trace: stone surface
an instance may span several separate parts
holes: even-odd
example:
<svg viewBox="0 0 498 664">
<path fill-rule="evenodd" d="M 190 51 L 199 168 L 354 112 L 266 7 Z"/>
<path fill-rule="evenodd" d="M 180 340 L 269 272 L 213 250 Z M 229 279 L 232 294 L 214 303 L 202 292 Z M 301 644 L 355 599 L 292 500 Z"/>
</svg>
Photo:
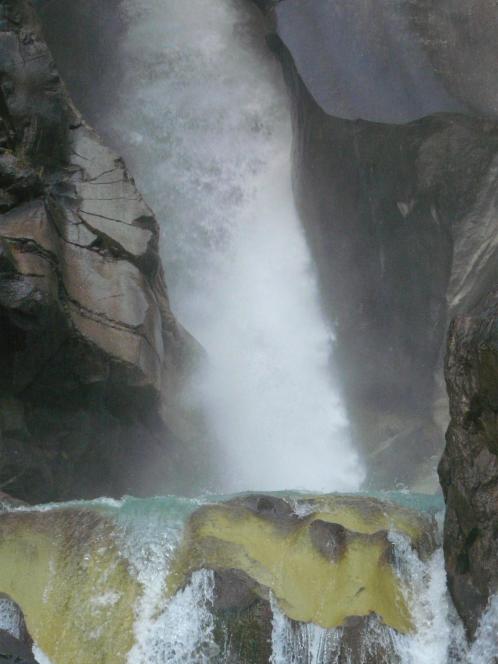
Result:
<svg viewBox="0 0 498 664">
<path fill-rule="evenodd" d="M 434 525 L 431 519 L 410 510 L 363 496 L 341 496 L 333 495 L 296 501 L 296 511 L 284 500 L 268 496 L 249 496 L 214 505 L 202 507 L 191 516 L 185 530 L 183 543 L 172 564 L 168 582 L 169 592 L 173 595 L 197 569 L 211 569 L 215 571 L 215 608 L 242 611 L 249 608 L 258 600 L 268 601 L 271 593 L 286 617 L 300 623 L 312 623 L 327 628 L 343 627 L 351 617 L 365 618 L 375 613 L 385 625 L 405 634 L 412 628 L 412 619 L 400 587 L 400 581 L 393 566 L 393 552 L 388 532 L 392 530 L 408 537 L 422 557 L 434 550 Z"/>
<path fill-rule="evenodd" d="M 394 624 L 401 632 L 412 628 L 401 580 L 393 565 L 393 545 L 387 541 L 387 530 L 406 536 L 423 560 L 434 551 L 435 524 L 432 517 L 366 496 L 325 496 L 286 500 L 264 495 L 240 497 L 225 503 L 206 505 L 192 513 L 184 529 L 185 500 L 178 498 L 179 513 L 164 507 L 169 501 L 128 501 L 119 508 L 103 501 L 83 506 L 62 505 L 39 509 L 0 512 L 0 621 L 2 613 L 1 599 L 7 598 L 22 610 L 29 633 L 53 664 L 94 664 L 96 660 L 110 664 L 124 664 L 144 647 L 153 649 L 182 643 L 182 629 L 176 625 L 178 611 L 193 610 L 205 590 L 189 599 L 182 591 L 171 612 L 163 610 L 177 589 L 184 590 L 193 572 L 203 567 L 213 570 L 214 591 L 207 602 L 214 621 L 214 636 L 220 655 L 227 664 L 262 664 L 269 661 L 274 617 L 287 633 L 285 642 L 296 640 L 291 652 L 304 657 L 308 625 L 297 618 L 313 614 L 319 624 L 328 624 L 331 616 L 340 618 L 337 628 L 323 634 L 325 652 L 330 653 L 330 663 L 394 664 L 392 641 L 398 633 L 387 625 Z M 344 531 L 345 549 L 331 553 L 327 543 L 335 540 L 338 527 Z M 178 529 L 182 529 L 184 540 L 176 550 Z M 169 576 L 161 583 L 165 563 Z M 188 501 L 193 510 L 200 503 Z M 323 532 L 310 534 L 324 525 Z"/>
<path fill-rule="evenodd" d="M 171 312 L 158 251 L 158 223 L 140 195 L 122 160 L 105 146 L 72 105 L 43 38 L 32 6 L 28 0 L 9 0 L 3 3 L 0 27 L 0 359 L 0 409 L 6 416 L 12 407 L 20 422 L 16 430 L 0 424 L 0 487 L 34 501 L 105 494 L 168 492 L 184 473 L 190 485 L 195 470 L 188 468 L 188 450 L 198 443 L 199 431 L 183 424 L 190 416 L 180 405 L 180 395 L 201 352 L 195 341 L 179 326 Z M 137 469 L 136 459 L 141 455 L 143 461 Z"/>
<path fill-rule="evenodd" d="M 133 625 L 135 620 L 135 606 L 144 590 L 130 570 L 130 563 L 119 550 L 125 547 L 122 541 L 117 541 L 116 527 L 111 519 L 96 511 L 80 509 L 45 510 L 0 513 L 0 592 L 15 602 L 22 610 L 30 635 L 53 664 L 93 664 L 98 661 L 108 664 L 125 664 L 128 653 L 134 641 Z"/>
<path fill-rule="evenodd" d="M 494 0 L 442 0 L 437 3 L 426 0 L 404 0 L 394 3 L 390 0 L 378 0 L 374 3 L 357 0 L 284 0 L 276 5 L 276 27 L 279 35 L 291 52 L 298 70 L 311 94 L 324 111 L 331 115 L 354 120 L 359 118 L 376 122 L 399 123 L 407 122 L 438 112 L 475 112 L 481 115 L 497 117 L 498 112 L 498 87 L 495 72 L 498 49 L 495 37 L 498 26 L 498 16 Z M 267 8 L 269 2 L 257 3 Z"/>
<path fill-rule="evenodd" d="M 494 291 L 469 313 L 458 316 L 451 325 L 446 362 L 446 377 L 450 399 L 451 420 L 447 435 L 446 447 L 439 469 L 447 506 L 445 525 L 445 552 L 449 586 L 457 608 L 470 635 L 474 635 L 479 620 L 491 596 L 498 593 L 498 347 L 498 290 Z"/>
<path fill-rule="evenodd" d="M 323 304 L 337 336 L 334 368 L 343 385 L 347 408 L 353 425 L 353 437 L 365 454 L 371 483 L 385 487 L 397 482 L 425 491 L 437 490 L 436 465 L 443 447 L 448 415 L 442 368 L 447 325 L 452 316 L 474 305 L 498 278 L 498 221 L 495 192 L 497 185 L 498 123 L 462 115 L 435 115 L 401 126 L 340 119 L 324 112 L 307 89 L 286 46 L 274 36 L 269 41 L 282 62 L 292 101 L 294 128 L 294 187 L 301 218 L 317 265 Z"/>
<path fill-rule="evenodd" d="M 0 659 L 3 664 L 37 664 L 37 663 L 32 654 L 31 649 L 18 639 L 12 636 L 7 632 L 0 629 Z"/>
</svg>

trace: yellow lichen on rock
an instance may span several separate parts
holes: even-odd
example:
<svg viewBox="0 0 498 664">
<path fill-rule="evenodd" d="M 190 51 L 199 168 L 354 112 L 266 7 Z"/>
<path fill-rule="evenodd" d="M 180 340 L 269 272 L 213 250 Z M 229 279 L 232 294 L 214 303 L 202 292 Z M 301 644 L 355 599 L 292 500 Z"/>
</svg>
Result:
<svg viewBox="0 0 498 664">
<path fill-rule="evenodd" d="M 363 495 L 344 495 L 324 494 L 300 500 L 299 504 L 313 511 L 313 519 L 318 518 L 332 522 L 336 521 L 348 529 L 361 533 L 371 534 L 381 530 L 393 530 L 408 537 L 417 549 L 425 540 L 431 540 L 433 535 L 431 524 L 427 516 L 415 511 L 396 504 Z"/>
<path fill-rule="evenodd" d="M 53 664 L 123 664 L 133 643 L 134 608 L 141 591 L 138 583 L 130 573 L 126 562 L 119 553 L 112 532 L 112 523 L 96 512 L 71 509 L 61 509 L 44 512 L 17 512 L 0 514 L 0 593 L 6 594 L 19 605 L 23 612 L 29 632 Z"/>
<path fill-rule="evenodd" d="M 255 591 L 264 597 L 271 591 L 288 617 L 297 621 L 310 622 L 329 628 L 340 626 L 349 616 L 366 616 L 374 612 L 388 625 L 403 633 L 412 629 L 411 617 L 403 595 L 399 578 L 392 564 L 392 549 L 386 529 L 395 529 L 417 541 L 427 529 L 427 522 L 408 510 L 389 506 L 382 517 L 382 502 L 363 497 L 357 501 L 333 496 L 315 499 L 313 506 L 317 510 L 301 517 L 283 510 L 279 515 L 270 509 L 259 512 L 239 499 L 228 503 L 204 507 L 192 515 L 187 527 L 183 544 L 179 551 L 169 579 L 169 589 L 172 594 L 183 585 L 191 572 L 204 567 L 216 570 L 238 569 L 248 575 L 255 583 Z"/>
</svg>

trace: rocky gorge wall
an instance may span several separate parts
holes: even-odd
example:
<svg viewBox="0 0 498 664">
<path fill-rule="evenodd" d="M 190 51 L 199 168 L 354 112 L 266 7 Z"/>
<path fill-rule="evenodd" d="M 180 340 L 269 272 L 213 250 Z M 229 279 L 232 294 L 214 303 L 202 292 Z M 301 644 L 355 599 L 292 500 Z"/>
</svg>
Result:
<svg viewBox="0 0 498 664">
<path fill-rule="evenodd" d="M 494 595 L 498 594 L 498 554 L 497 550 L 498 532 L 498 293 L 495 288 L 482 302 L 469 312 L 459 315 L 451 324 L 446 362 L 446 376 L 450 399 L 451 420 L 447 435 L 447 444 L 439 469 L 447 506 L 445 526 L 445 545 L 446 563 L 450 587 L 457 609 L 462 616 L 469 633 L 474 636 L 480 618 Z"/>
<path fill-rule="evenodd" d="M 0 360 L 0 488 L 33 502 L 87 496 L 164 491 L 165 482 L 172 491 L 183 472 L 193 484 L 195 471 L 187 460 L 189 447 L 197 442 L 198 431 L 188 425 L 178 400 L 193 365 L 202 354 L 199 346 L 177 322 L 170 310 L 158 248 L 158 226 L 155 217 L 138 192 L 121 159 L 107 148 L 73 107 L 43 38 L 31 3 L 23 0 L 13 0 L 1 3 L 0 40 Z"/>
<path fill-rule="evenodd" d="M 374 485 L 397 481 L 421 488 L 443 449 L 443 433 L 448 421 L 443 372 L 443 356 L 451 417 L 439 473 L 446 501 L 445 552 L 450 591 L 471 638 L 497 590 L 498 482 L 496 431 L 498 368 L 496 360 L 497 281 L 497 185 L 498 89 L 495 78 L 497 5 L 487 0 L 467 4 L 461 1 L 378 3 L 281 0 L 259 3 L 268 15 L 269 43 L 283 64 L 294 110 L 295 187 L 302 220 L 319 267 L 324 305 L 337 331 L 336 358 L 356 436 L 365 451 Z"/>
<path fill-rule="evenodd" d="M 443 373 L 446 332 L 451 318 L 475 305 L 498 279 L 496 244 L 497 223 L 495 197 L 498 152 L 497 91 L 492 76 L 489 24 L 498 21 L 490 3 L 484 1 L 467 8 L 449 0 L 436 8 L 422 2 L 379 3 L 335 2 L 282 0 L 263 4 L 268 20 L 268 42 L 282 62 L 289 89 L 294 119 L 294 185 L 302 221 L 317 263 L 324 306 L 337 333 L 335 360 L 357 441 L 366 456 L 372 485 L 385 486 L 398 482 L 426 491 L 437 488 L 435 469 L 443 445 L 448 409 Z M 469 74 L 467 62 L 479 59 L 484 64 Z"/>
</svg>

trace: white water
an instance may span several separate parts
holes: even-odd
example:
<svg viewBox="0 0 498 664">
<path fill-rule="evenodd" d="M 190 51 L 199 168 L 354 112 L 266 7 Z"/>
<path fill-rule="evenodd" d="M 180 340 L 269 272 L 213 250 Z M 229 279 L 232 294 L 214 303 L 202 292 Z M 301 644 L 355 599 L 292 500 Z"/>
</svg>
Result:
<svg viewBox="0 0 498 664">
<path fill-rule="evenodd" d="M 214 619 L 211 609 L 214 586 L 213 573 L 202 570 L 193 574 L 190 584 L 182 590 L 155 616 L 149 616 L 146 621 L 142 615 L 137 616 L 138 641 L 128 655 L 128 663 L 133 664 L 208 664 L 216 661 L 220 650 L 213 639 Z"/>
<path fill-rule="evenodd" d="M 16 638 L 21 638 L 22 630 L 22 617 L 18 607 L 11 601 L 9 599 L 0 597 L 0 629 L 3 629 Z"/>
<path fill-rule="evenodd" d="M 161 222 L 163 239 L 162 246 L 173 309 L 179 318 L 209 352 L 209 365 L 198 381 L 197 397 L 205 405 L 218 446 L 216 454 L 222 472 L 221 487 L 223 491 L 296 489 L 354 491 L 364 476 L 353 448 L 340 394 L 330 377 L 330 355 L 333 337 L 321 314 L 314 271 L 293 202 L 291 186 L 291 139 L 290 112 L 280 68 L 265 46 L 259 14 L 242 0 L 124 0 L 123 9 L 130 26 L 120 54 L 126 73 L 116 105 L 107 119 L 139 185 Z"/>
<path fill-rule="evenodd" d="M 498 658 L 498 597 L 493 598 L 487 611 L 483 617 L 474 642 L 468 647 L 463 627 L 451 602 L 447 588 L 443 552 L 439 548 L 428 561 L 422 561 L 405 538 L 396 534 L 391 534 L 399 573 L 404 582 L 405 596 L 413 618 L 415 629 L 412 635 L 400 635 L 374 617 L 370 618 L 367 627 L 361 631 L 361 643 L 356 651 L 351 650 L 351 644 L 343 640 L 343 628 L 329 630 L 310 624 L 293 625 L 280 609 L 276 601 L 272 600 L 273 615 L 272 654 L 271 664 L 335 664 L 346 661 L 350 664 L 359 664 L 374 661 L 384 664 L 495 664 Z M 382 657 L 383 652 L 391 653 L 387 660 Z"/>
</svg>

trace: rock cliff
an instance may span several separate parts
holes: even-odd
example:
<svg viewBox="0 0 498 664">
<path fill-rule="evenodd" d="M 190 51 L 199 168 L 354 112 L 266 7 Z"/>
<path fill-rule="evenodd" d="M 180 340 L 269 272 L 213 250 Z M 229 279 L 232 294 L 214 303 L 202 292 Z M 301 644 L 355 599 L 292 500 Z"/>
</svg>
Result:
<svg viewBox="0 0 498 664">
<path fill-rule="evenodd" d="M 165 490 L 181 466 L 185 449 L 195 436 L 182 421 L 181 410 L 175 402 L 200 351 L 194 341 L 177 323 L 171 312 L 158 251 L 158 226 L 153 214 L 138 192 L 121 159 L 109 150 L 75 110 L 59 77 L 29 1 L 10 0 L 1 4 L 0 31 L 0 362 L 0 487 L 28 500 L 46 500 L 103 494 Z"/>
<path fill-rule="evenodd" d="M 365 453 L 373 484 L 387 486 L 397 481 L 425 490 L 436 490 L 437 480 L 434 470 L 442 449 L 448 418 L 442 367 L 447 326 L 452 317 L 474 305 L 498 279 L 496 200 L 498 152 L 498 124 L 488 116 L 496 111 L 496 90 L 488 88 L 489 98 L 477 109 L 468 87 L 483 85 L 491 73 L 484 67 L 464 81 L 464 68 L 451 67 L 458 50 L 476 40 L 477 52 L 487 44 L 482 18 L 490 8 L 482 1 L 469 17 L 460 6 L 449 16 L 449 2 L 434 8 L 424 3 L 401 2 L 394 13 L 382 2 L 373 8 L 363 2 L 298 2 L 283 0 L 267 10 L 270 45 L 281 60 L 290 92 L 294 123 L 294 185 L 301 216 L 318 268 L 324 306 L 337 335 L 336 358 L 356 439 Z M 451 38 L 441 39 L 446 29 Z M 384 63 L 387 52 L 391 66 Z"/>
<path fill-rule="evenodd" d="M 421 478 L 427 477 L 427 460 L 434 465 L 441 451 L 448 418 L 442 373 L 442 360 L 448 321 L 457 313 L 473 305 L 498 279 L 496 203 L 494 193 L 498 183 L 498 124 L 463 116 L 434 116 L 402 126 L 346 121 L 326 115 L 314 102 L 293 71 L 293 83 L 295 106 L 295 188 L 302 219 L 317 263 L 325 308 L 336 329 L 337 345 L 336 358 L 356 436 L 367 457 L 374 483 L 390 485 L 393 480 L 422 487 Z"/>
<path fill-rule="evenodd" d="M 498 86 L 495 74 L 495 66 L 498 50 L 495 37 L 498 21 L 495 2 L 491 0 L 445 0 L 435 3 L 430 0 L 402 0 L 393 4 L 390 0 L 378 0 L 374 3 L 357 0 L 282 0 L 277 3 L 270 0 L 258 0 L 266 9 L 275 4 L 274 17 L 278 34 L 292 54 L 296 67 L 307 88 L 324 111 L 330 115 L 350 119 L 361 119 L 386 123 L 405 123 L 424 116 L 444 112 L 473 112 L 479 115 L 496 117 L 498 110 Z"/>
<path fill-rule="evenodd" d="M 451 417 L 439 473 L 447 504 L 445 550 L 450 591 L 471 638 L 489 602 L 498 593 L 498 467 L 497 463 L 498 309 L 497 213 L 496 206 L 498 151 L 498 89 L 495 77 L 497 12 L 492 0 L 462 1 L 379 3 L 283 0 L 278 3 L 260 3 L 269 18 L 269 42 L 283 64 L 293 106 L 295 146 L 295 187 L 304 225 L 318 264 L 325 307 L 337 330 L 337 359 L 354 428 L 366 454 L 375 483 L 386 484 L 394 479 L 418 486 L 440 454 L 447 415 L 442 373 L 447 327 L 452 319 L 445 367 Z"/>
<path fill-rule="evenodd" d="M 447 505 L 445 528 L 445 550 L 449 585 L 456 605 L 470 635 L 474 635 L 479 620 L 491 597 L 498 592 L 498 312 L 498 292 L 496 289 L 469 313 L 458 316 L 451 325 L 446 363 L 446 377 L 450 399 L 451 421 L 448 431 L 446 447 L 439 470 Z"/>
</svg>

